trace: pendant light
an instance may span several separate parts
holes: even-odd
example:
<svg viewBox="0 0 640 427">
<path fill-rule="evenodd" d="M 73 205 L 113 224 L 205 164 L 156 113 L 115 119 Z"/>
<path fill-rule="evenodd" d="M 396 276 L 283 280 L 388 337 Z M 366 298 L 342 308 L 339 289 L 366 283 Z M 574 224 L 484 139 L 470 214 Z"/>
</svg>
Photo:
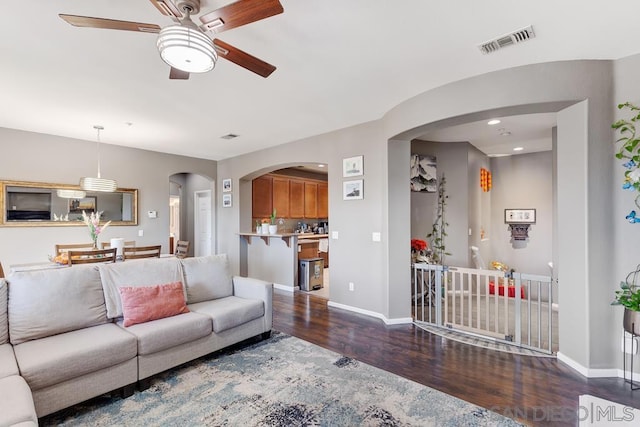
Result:
<svg viewBox="0 0 640 427">
<path fill-rule="evenodd" d="M 97 145 L 98 165 L 97 178 L 89 177 L 82 177 L 80 180 L 80 185 L 81 189 L 86 191 L 107 192 L 114 192 L 117 188 L 117 184 L 115 180 L 101 178 L 100 167 L 100 131 L 104 129 L 103 127 L 98 125 L 93 125 L 94 129 L 96 129 L 97 133 Z"/>
<path fill-rule="evenodd" d="M 82 199 L 86 197 L 86 191 L 67 189 L 58 189 L 57 192 L 57 196 L 61 198 L 74 199 Z"/>
</svg>

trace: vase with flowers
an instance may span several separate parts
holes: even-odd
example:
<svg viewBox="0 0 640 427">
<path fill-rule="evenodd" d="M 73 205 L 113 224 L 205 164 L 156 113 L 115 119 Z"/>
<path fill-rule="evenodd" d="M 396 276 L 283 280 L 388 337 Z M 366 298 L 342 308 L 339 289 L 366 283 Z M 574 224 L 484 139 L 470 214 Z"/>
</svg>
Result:
<svg viewBox="0 0 640 427">
<path fill-rule="evenodd" d="M 100 234 L 110 225 L 111 221 L 106 222 L 101 227 L 100 223 L 100 219 L 103 212 L 102 211 L 96 212 L 91 212 L 88 216 L 84 210 L 82 212 L 82 216 L 84 224 L 88 227 L 93 244 L 93 249 L 98 249 L 97 241 Z"/>
<path fill-rule="evenodd" d="M 430 263 L 428 245 L 426 241 L 421 239 L 411 239 L 411 257 L 412 263 L 424 263 L 422 262 Z"/>
</svg>

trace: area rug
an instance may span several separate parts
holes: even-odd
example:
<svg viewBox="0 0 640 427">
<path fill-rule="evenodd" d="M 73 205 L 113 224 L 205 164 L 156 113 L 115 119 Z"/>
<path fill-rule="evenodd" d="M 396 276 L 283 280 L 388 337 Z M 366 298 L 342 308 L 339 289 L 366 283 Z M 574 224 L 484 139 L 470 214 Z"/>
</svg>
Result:
<svg viewBox="0 0 640 427">
<path fill-rule="evenodd" d="M 518 422 L 454 397 L 282 333 L 274 333 L 270 339 L 225 352 L 213 354 L 168 371 L 154 378 L 150 388 L 125 399 L 105 395 L 41 419 L 40 425 L 87 426 L 344 426 L 519 426 Z"/>
</svg>

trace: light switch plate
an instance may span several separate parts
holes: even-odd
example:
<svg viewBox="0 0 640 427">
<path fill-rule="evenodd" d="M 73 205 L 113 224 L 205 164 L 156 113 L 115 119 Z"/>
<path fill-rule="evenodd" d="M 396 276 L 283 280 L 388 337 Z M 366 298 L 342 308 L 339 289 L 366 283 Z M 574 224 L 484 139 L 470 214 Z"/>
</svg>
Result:
<svg viewBox="0 0 640 427">
<path fill-rule="evenodd" d="M 141 229 L 138 230 L 138 235 L 139 237 L 143 237 L 144 235 L 144 231 Z"/>
<path fill-rule="evenodd" d="M 339 234 L 338 231 L 332 231 L 331 234 L 332 239 L 337 240 L 339 238 Z"/>
<path fill-rule="evenodd" d="M 372 241 L 376 242 L 380 242 L 381 240 L 381 233 L 379 232 L 373 232 L 372 235 Z"/>
<path fill-rule="evenodd" d="M 148 211 L 148 217 L 151 218 L 157 218 L 157 211 Z"/>
</svg>

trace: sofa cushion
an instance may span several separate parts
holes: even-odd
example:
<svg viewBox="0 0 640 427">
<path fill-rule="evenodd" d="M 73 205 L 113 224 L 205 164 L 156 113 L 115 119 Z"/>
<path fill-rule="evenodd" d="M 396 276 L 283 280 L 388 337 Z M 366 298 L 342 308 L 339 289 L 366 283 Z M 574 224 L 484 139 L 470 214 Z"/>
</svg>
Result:
<svg viewBox="0 0 640 427">
<path fill-rule="evenodd" d="M 117 365 L 136 357 L 137 347 L 136 337 L 112 323 L 86 328 L 23 343 L 13 347 L 21 374 L 27 381 L 32 390 L 36 390 L 106 368 Z"/>
<path fill-rule="evenodd" d="M 263 300 L 241 298 L 233 296 L 229 297 L 223 298 L 192 304 L 188 306 L 192 311 L 208 315 L 212 318 L 213 327 L 213 331 L 217 333 L 227 330 L 263 316 L 265 312 Z"/>
<path fill-rule="evenodd" d="M 126 328 L 126 331 L 136 336 L 138 348 L 138 355 L 144 355 L 151 354 L 205 337 L 211 334 L 212 328 L 212 322 L 210 317 L 205 315 L 191 312 L 187 313 L 138 324 Z M 121 325 L 122 321 L 117 324 Z"/>
<path fill-rule="evenodd" d="M 17 272 L 8 277 L 8 297 L 9 337 L 12 344 L 16 345 L 26 341 L 50 336 L 78 329 L 102 324 L 107 322 L 104 296 L 98 272 L 94 265 L 77 265 L 72 267 L 53 270 L 46 270 Z"/>
<path fill-rule="evenodd" d="M 5 279 L 0 278 L 0 345 L 7 343 L 9 341 L 8 328 L 7 305 L 7 284 Z"/>
<path fill-rule="evenodd" d="M 38 421 L 30 388 L 22 377 L 16 375 L 0 379 L 0 423 L 4 426 L 38 426 Z"/>
<path fill-rule="evenodd" d="M 185 304 L 183 286 L 181 282 L 175 282 L 169 284 L 139 287 L 119 287 L 124 319 L 122 324 L 126 327 L 133 325 L 189 312 Z"/>
<path fill-rule="evenodd" d="M 0 378 L 7 377 L 13 375 L 19 375 L 19 372 L 12 346 L 9 344 L 0 345 Z"/>
<path fill-rule="evenodd" d="M 118 288 L 122 286 L 134 287 L 156 285 L 183 281 L 181 264 L 177 258 L 151 258 L 147 259 L 140 259 L 108 264 L 102 264 L 98 266 L 102 283 L 108 318 L 116 318 L 123 316 L 120 296 Z"/>
<path fill-rule="evenodd" d="M 220 298 L 227 297 L 233 295 L 233 291 L 232 276 L 230 272 L 229 263 L 226 254 L 219 254 L 210 256 L 186 258 L 181 260 L 184 272 L 187 297 L 187 302 L 190 304 Z"/>
</svg>

